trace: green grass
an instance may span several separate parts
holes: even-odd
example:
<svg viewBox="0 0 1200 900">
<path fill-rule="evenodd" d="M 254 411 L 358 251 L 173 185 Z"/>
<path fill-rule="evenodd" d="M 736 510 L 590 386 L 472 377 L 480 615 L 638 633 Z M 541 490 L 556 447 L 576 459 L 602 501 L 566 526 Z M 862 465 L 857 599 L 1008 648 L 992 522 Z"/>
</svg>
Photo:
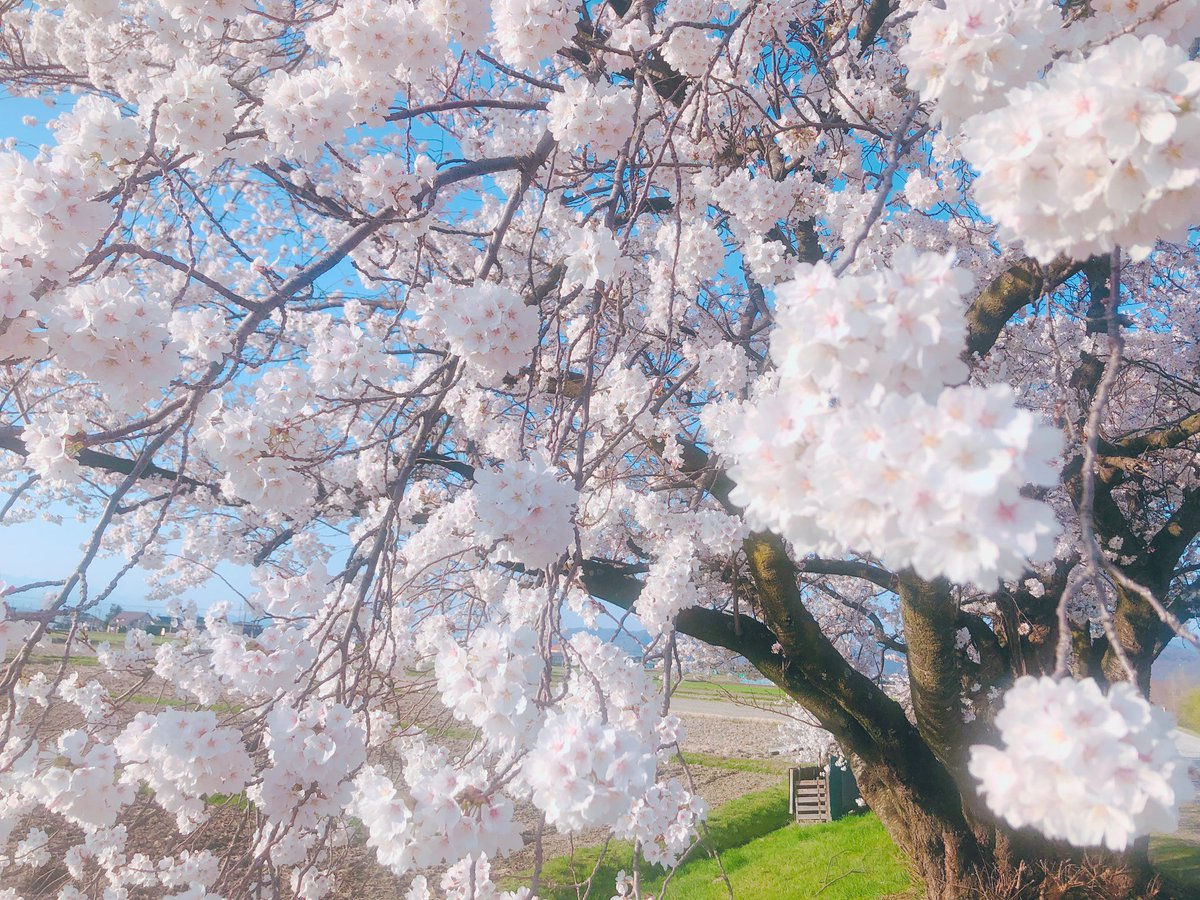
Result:
<svg viewBox="0 0 1200 900">
<path fill-rule="evenodd" d="M 871 815 L 850 817 L 835 823 L 803 827 L 792 824 L 787 809 L 786 789 L 782 786 L 733 800 L 710 814 L 705 845 L 717 848 L 736 897 L 769 900 L 816 897 L 851 900 L 882 897 L 907 890 L 910 883 L 897 851 L 876 819 Z M 683 900 L 717 900 L 729 896 L 717 862 L 699 847 L 668 882 L 666 896 Z M 579 896 L 574 885 L 590 876 L 601 854 L 601 848 L 587 848 L 570 857 L 556 857 L 545 864 L 539 895 L 549 900 L 573 900 Z M 593 897 L 610 896 L 619 869 L 631 870 L 632 844 L 612 841 L 597 872 Z M 658 895 L 666 879 L 664 871 L 644 866 L 647 876 L 642 882 L 644 890 Z M 510 889 L 529 880 L 510 879 Z"/>
<path fill-rule="evenodd" d="M 751 685 L 733 681 L 729 682 L 685 679 L 674 688 L 672 696 L 717 700 L 732 698 L 741 701 L 751 701 L 763 703 L 784 702 L 786 697 L 780 688 L 770 685 Z M 656 683 L 661 684 L 661 678 L 656 676 Z"/>
<path fill-rule="evenodd" d="M 1150 859 L 1154 868 L 1179 896 L 1200 896 L 1200 845 L 1186 840 L 1167 835 L 1156 835 L 1151 838 L 1150 847 Z"/>
<path fill-rule="evenodd" d="M 127 637 L 125 632 L 111 632 L 94 630 L 88 632 L 89 641 L 93 644 L 125 644 Z M 61 645 L 65 643 L 67 632 L 59 631 L 50 631 L 42 638 L 42 643 Z M 177 635 L 151 635 L 151 643 L 155 646 L 170 642 L 178 639 Z"/>
<path fill-rule="evenodd" d="M 1200 688 L 1196 688 L 1187 693 L 1180 702 L 1178 713 L 1178 722 L 1181 727 L 1195 733 L 1200 733 Z"/>
<path fill-rule="evenodd" d="M 885 897 L 909 890 L 910 883 L 901 857 L 875 816 L 862 814 L 828 824 L 805 826 L 790 825 L 722 853 L 721 861 L 735 897 L 762 900 L 786 900 L 822 897 L 831 900 L 862 900 Z M 722 900 L 730 895 L 719 866 L 714 859 L 699 859 L 683 867 L 669 885 L 668 896 L 689 900 Z"/>
<path fill-rule="evenodd" d="M 31 656 L 28 661 L 34 664 L 49 665 L 56 665 L 63 663 L 63 655 L 52 656 L 37 654 Z M 80 667 L 95 667 L 99 666 L 99 660 L 93 656 L 81 656 L 73 655 L 69 657 L 69 661 L 72 665 Z"/>
<path fill-rule="evenodd" d="M 206 805 L 216 807 L 228 807 L 238 809 L 243 811 L 253 809 L 253 805 L 244 793 L 231 794 L 215 793 L 206 796 L 204 801 Z"/>
<path fill-rule="evenodd" d="M 717 756 L 712 754 L 684 752 L 682 756 L 683 761 L 690 766 L 698 766 L 746 772 L 775 773 L 784 776 L 794 763 L 789 759 L 785 758 L 757 759 L 749 759 Z"/>
</svg>

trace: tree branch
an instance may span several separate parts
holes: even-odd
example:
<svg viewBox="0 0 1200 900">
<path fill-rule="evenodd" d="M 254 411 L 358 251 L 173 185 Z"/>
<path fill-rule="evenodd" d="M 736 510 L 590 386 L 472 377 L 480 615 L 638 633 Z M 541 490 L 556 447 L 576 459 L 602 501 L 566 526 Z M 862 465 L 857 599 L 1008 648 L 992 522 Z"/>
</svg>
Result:
<svg viewBox="0 0 1200 900">
<path fill-rule="evenodd" d="M 1059 259 L 1042 269 L 1035 261 L 1027 259 L 1014 265 L 991 282 L 974 301 L 966 313 L 968 336 L 964 358 L 969 362 L 974 355 L 986 356 L 1013 315 L 1047 291 L 1054 289 L 1083 269 L 1085 263 Z"/>
</svg>

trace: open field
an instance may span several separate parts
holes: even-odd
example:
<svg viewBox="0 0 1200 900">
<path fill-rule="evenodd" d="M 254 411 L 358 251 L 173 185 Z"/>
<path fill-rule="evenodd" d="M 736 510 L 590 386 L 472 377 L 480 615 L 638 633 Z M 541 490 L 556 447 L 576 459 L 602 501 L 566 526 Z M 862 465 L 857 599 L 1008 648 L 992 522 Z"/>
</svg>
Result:
<svg viewBox="0 0 1200 900">
<path fill-rule="evenodd" d="M 702 844 L 668 881 L 663 872 L 648 871 L 642 890 L 685 900 L 734 897 L 767 900 L 813 897 L 870 900 L 921 896 L 905 872 L 904 862 L 873 815 L 858 816 L 828 825 L 797 827 L 789 821 L 784 791 L 790 759 L 768 755 L 779 742 L 776 724 L 781 717 L 770 710 L 769 691 L 753 685 L 685 681 L 676 697 L 686 731 L 682 754 L 663 767 L 662 775 L 684 779 L 710 804 L 710 819 Z M 632 846 L 619 842 L 604 843 L 603 831 L 569 837 L 551 832 L 544 837 L 544 858 L 549 860 L 540 897 L 577 898 L 573 879 L 587 880 L 596 869 L 593 897 L 610 897 L 618 870 L 632 870 Z M 1180 834 L 1153 838 L 1151 859 L 1177 897 L 1200 897 L 1200 804 L 1185 808 Z M 369 900 L 403 896 L 407 882 L 380 868 L 360 831 L 339 854 L 337 899 Z M 135 686 L 94 667 L 94 658 L 73 659 L 85 681 L 97 676 L 116 690 L 130 690 L 126 714 L 182 705 L 168 685 L 157 680 Z M 221 847 L 250 809 L 243 796 L 209 798 L 214 817 L 195 837 L 195 846 Z M 427 704 L 415 716 L 429 725 L 431 738 L 455 751 L 470 744 L 474 732 Z M 136 842 L 162 840 L 174 830 L 148 796 L 139 802 L 132 834 Z M 519 874 L 533 866 L 533 847 L 492 861 L 493 873 L 515 887 Z M 16 886 L 21 897 L 55 897 L 46 891 L 59 879 L 57 863 Z M 1200 760 L 1200 737 L 1180 733 L 1180 749 Z M 532 808 L 517 810 L 527 837 L 532 837 L 538 819 Z M 34 668 L 56 669 L 63 657 L 56 655 Z M 223 715 L 239 716 L 241 710 L 224 706 L 214 709 Z M 427 872 L 434 884 L 440 872 Z M 60 644 L 50 647 L 60 654 L 65 648 Z"/>
<path fill-rule="evenodd" d="M 769 704 L 786 703 L 788 699 L 781 689 L 772 685 L 761 685 L 747 684 L 731 679 L 693 679 L 689 678 L 676 685 L 672 693 L 673 697 L 684 697 L 741 702 Z M 656 677 L 655 682 L 661 686 L 661 678 Z"/>
</svg>

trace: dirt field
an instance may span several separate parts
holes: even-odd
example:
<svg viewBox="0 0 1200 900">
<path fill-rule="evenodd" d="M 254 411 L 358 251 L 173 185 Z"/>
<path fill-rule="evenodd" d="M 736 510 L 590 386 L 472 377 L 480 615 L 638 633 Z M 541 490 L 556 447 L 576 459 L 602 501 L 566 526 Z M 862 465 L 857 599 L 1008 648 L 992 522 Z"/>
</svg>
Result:
<svg viewBox="0 0 1200 900">
<path fill-rule="evenodd" d="M 777 716 L 717 700 L 681 698 L 678 702 L 686 733 L 682 746 L 685 752 L 744 758 L 765 758 L 778 743 Z M 174 821 L 157 806 L 145 790 L 119 820 L 128 828 L 128 850 L 156 859 L 184 848 L 193 850 L 208 849 L 218 854 L 235 845 L 246 846 L 251 829 L 244 803 L 234 802 L 213 808 L 210 820 L 182 842 Z M 13 889 L 24 900 L 55 898 L 69 878 L 63 859 L 67 848 L 81 841 L 81 830 L 44 811 L 28 815 L 13 832 L 12 841 L 20 841 L 32 826 L 45 829 L 50 835 L 51 862 L 35 870 L 20 868 L 0 873 L 0 887 Z M 365 846 L 365 835 L 360 831 L 347 834 L 345 844 L 332 852 L 338 873 L 336 897 L 345 900 L 379 900 L 401 896 L 410 878 L 398 878 L 375 862 L 374 852 Z M 782 760 L 776 771 L 738 771 L 714 765 L 666 766 L 659 774 L 684 779 L 713 809 L 732 799 L 783 781 Z M 179 702 L 165 683 L 111 675 L 93 663 L 82 661 L 72 667 L 83 683 L 97 678 L 114 694 L 129 698 L 118 716 L 104 724 L 115 733 L 139 711 L 153 712 Z M 80 725 L 78 710 L 66 704 L 55 704 L 40 738 L 43 747 L 51 746 L 58 732 Z M 531 867 L 535 853 L 531 842 L 522 851 L 492 863 L 496 877 Z M 573 838 L 551 831 L 543 835 L 543 853 L 547 858 L 570 852 Z M 536 811 L 528 804 L 518 804 L 517 815 L 527 841 L 532 841 L 537 825 Z M 464 728 L 449 727 L 440 742 L 462 751 L 469 745 Z M 598 830 L 573 837 L 576 848 L 603 843 L 605 832 Z M 28 667 L 29 674 L 41 670 L 54 679 L 59 667 L 45 659 Z M 150 900 L 161 896 L 161 889 L 131 891 L 133 900 Z M 422 722 L 435 713 L 425 703 L 420 713 L 410 710 Z M 224 896 L 250 897 L 250 886 L 246 883 L 241 890 Z M 434 885 L 440 871 L 425 872 Z"/>
</svg>

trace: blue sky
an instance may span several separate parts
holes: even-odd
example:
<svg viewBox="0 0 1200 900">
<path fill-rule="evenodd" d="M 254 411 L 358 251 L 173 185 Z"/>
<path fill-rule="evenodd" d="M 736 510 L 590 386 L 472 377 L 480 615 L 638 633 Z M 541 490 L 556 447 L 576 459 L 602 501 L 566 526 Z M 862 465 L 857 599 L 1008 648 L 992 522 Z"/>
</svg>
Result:
<svg viewBox="0 0 1200 900">
<path fill-rule="evenodd" d="M 61 519 L 61 523 L 41 520 L 0 525 L 0 580 L 11 586 L 63 578 L 73 570 L 83 556 L 83 548 L 92 533 L 88 525 L 77 520 L 73 510 L 63 505 L 46 510 L 50 516 Z M 65 103 L 52 109 L 40 101 L 0 94 L 0 138 L 15 138 L 19 143 L 15 150 L 32 156 L 39 145 L 50 142 L 53 138 L 44 124 L 69 106 L 70 96 Z M 201 609 L 221 601 L 230 601 L 235 614 L 241 605 L 237 592 L 250 592 L 249 570 L 229 565 L 220 572 L 233 585 L 232 589 L 214 577 L 206 589 L 187 591 L 180 599 L 195 601 Z M 146 570 L 136 568 L 125 576 L 111 597 L 111 601 L 129 609 L 163 609 L 163 603 L 146 600 Z M 88 569 L 88 579 L 94 590 L 107 584 L 119 571 L 125 560 L 112 557 L 98 557 Z M 10 597 L 9 602 L 16 607 L 29 608 L 39 606 L 45 590 L 34 590 Z M 29 116 L 36 117 L 37 125 L 26 125 L 22 120 Z M 5 464 L 11 464 L 12 457 L 5 454 Z"/>
</svg>

